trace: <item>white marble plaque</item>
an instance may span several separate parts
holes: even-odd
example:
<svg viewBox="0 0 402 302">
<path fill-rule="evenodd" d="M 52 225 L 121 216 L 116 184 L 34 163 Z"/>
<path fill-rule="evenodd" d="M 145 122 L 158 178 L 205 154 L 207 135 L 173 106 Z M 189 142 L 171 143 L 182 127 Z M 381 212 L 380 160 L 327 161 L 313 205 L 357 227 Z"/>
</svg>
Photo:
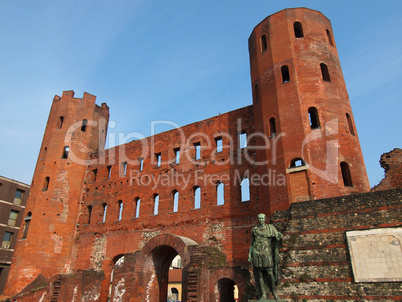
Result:
<svg viewBox="0 0 402 302">
<path fill-rule="evenodd" d="M 380 229 L 374 229 L 358 231 L 347 231 L 346 234 L 355 282 L 393 282 L 402 281 L 402 228 L 382 228 Z"/>
</svg>

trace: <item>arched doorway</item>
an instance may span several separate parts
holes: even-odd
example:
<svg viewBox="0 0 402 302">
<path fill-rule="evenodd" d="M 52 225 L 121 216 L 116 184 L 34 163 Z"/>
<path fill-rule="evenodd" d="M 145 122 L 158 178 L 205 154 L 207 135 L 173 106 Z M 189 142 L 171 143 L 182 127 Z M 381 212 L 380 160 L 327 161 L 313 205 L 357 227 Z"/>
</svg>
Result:
<svg viewBox="0 0 402 302">
<path fill-rule="evenodd" d="M 237 287 L 234 281 L 228 278 L 224 278 L 219 280 L 216 286 L 217 286 L 217 291 L 219 295 L 219 299 L 216 301 L 223 302 L 233 302 L 237 301 L 238 297 L 238 292 Z"/>
</svg>

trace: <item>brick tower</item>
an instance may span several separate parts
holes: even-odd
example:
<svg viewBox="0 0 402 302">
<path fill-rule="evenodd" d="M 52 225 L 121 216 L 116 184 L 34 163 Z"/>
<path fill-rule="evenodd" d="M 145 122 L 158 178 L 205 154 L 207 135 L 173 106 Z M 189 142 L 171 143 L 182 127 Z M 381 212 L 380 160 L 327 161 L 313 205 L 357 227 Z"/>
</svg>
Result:
<svg viewBox="0 0 402 302">
<path fill-rule="evenodd" d="M 353 193 L 370 191 L 369 185 L 359 141 L 331 27 L 330 21 L 320 12 L 304 8 L 284 9 L 268 17 L 255 27 L 249 39 L 249 47 L 254 110 L 256 131 L 264 134 L 265 140 L 259 139 L 258 144 L 268 147 L 257 152 L 257 158 L 260 163 L 267 162 L 258 166 L 259 174 L 278 175 L 285 175 L 287 185 L 272 183 L 267 187 L 260 188 L 260 196 L 269 196 L 270 212 L 288 208 L 289 204 L 294 202 L 346 195 Z"/>
<path fill-rule="evenodd" d="M 68 273 L 71 254 L 80 205 L 85 184 L 84 179 L 87 167 L 90 162 L 90 155 L 99 151 L 103 151 L 109 114 L 108 107 L 104 102 L 100 107 L 95 104 L 96 97 L 87 93 L 81 98 L 74 98 L 74 91 L 66 91 L 61 95 L 54 98 L 50 112 L 33 178 L 32 185 L 25 212 L 23 231 L 20 233 L 16 251 L 13 258 L 6 294 L 13 294 L 21 290 L 39 276 L 43 275 L 47 281 L 54 275 L 60 273 Z"/>
</svg>

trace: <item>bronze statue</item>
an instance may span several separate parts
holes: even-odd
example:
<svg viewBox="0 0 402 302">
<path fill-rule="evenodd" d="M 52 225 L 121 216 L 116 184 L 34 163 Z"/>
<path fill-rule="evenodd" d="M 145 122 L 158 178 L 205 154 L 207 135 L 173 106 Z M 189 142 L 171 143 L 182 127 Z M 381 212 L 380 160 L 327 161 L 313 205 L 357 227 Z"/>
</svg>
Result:
<svg viewBox="0 0 402 302">
<path fill-rule="evenodd" d="M 278 297 L 276 291 L 276 284 L 278 280 L 278 275 L 279 253 L 278 242 L 284 236 L 271 224 L 266 224 L 266 214 L 258 214 L 259 225 L 254 227 L 251 233 L 251 242 L 248 261 L 253 264 L 253 272 L 255 279 L 258 299 L 261 300 L 268 299 L 269 293 L 269 289 L 272 293 L 273 296 L 277 301 Z"/>
</svg>

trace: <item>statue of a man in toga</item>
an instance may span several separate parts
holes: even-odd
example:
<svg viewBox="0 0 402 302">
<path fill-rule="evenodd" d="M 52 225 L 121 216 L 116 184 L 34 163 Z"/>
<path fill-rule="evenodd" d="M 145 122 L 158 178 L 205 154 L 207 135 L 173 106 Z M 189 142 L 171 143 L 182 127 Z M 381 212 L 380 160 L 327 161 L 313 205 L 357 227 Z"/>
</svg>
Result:
<svg viewBox="0 0 402 302">
<path fill-rule="evenodd" d="M 257 291 L 257 295 L 260 300 L 268 299 L 269 293 L 269 289 L 272 293 L 273 296 L 277 301 L 278 297 L 275 289 L 278 279 L 279 252 L 278 243 L 283 236 L 272 224 L 266 224 L 266 214 L 258 214 L 259 225 L 254 227 L 251 233 L 251 242 L 248 261 L 253 264 L 253 273 L 255 278 Z"/>
</svg>

